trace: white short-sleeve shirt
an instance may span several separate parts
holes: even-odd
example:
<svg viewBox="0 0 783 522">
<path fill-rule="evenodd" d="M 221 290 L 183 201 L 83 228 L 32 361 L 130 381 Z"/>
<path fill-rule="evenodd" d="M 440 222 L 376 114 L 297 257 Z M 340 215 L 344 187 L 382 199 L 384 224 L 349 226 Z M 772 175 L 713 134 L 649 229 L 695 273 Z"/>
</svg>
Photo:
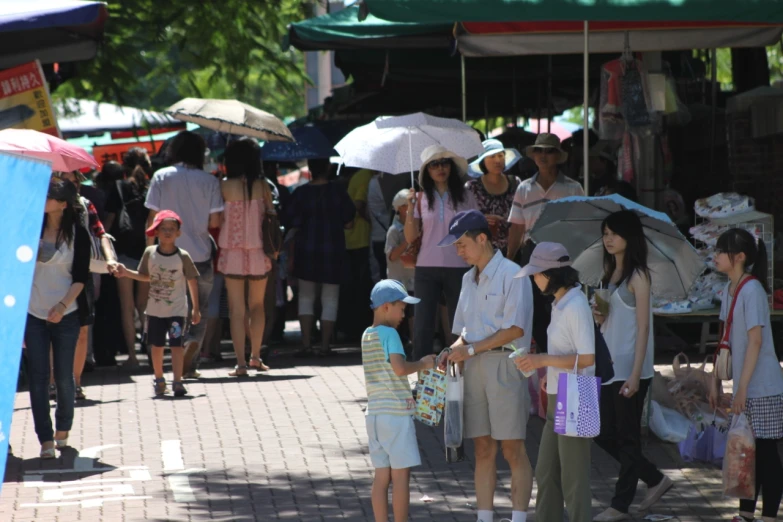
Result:
<svg viewBox="0 0 783 522">
<path fill-rule="evenodd" d="M 595 338 L 594 323 L 590 306 L 585 295 L 578 285 L 570 290 L 557 302 L 553 304 L 550 324 L 547 330 L 548 338 L 548 354 L 553 355 L 595 355 Z M 571 370 L 552 367 L 547 367 L 547 394 L 557 394 L 558 379 L 560 374 Z M 594 376 L 595 372 L 595 365 L 580 370 L 580 374 Z"/>
<path fill-rule="evenodd" d="M 508 220 L 511 223 L 525 225 L 526 229 L 524 241 L 528 239 L 530 231 L 541 214 L 546 203 L 550 201 L 572 196 L 584 196 L 583 187 L 576 181 L 560 173 L 553 184 L 545 191 L 538 182 L 538 172 L 530 178 L 521 182 L 516 191 Z"/>
<path fill-rule="evenodd" d="M 502 330 L 516 326 L 523 329 L 525 335 L 512 341 L 516 348 L 530 348 L 532 333 L 533 307 L 532 289 L 530 278 L 514 278 L 520 269 L 519 265 L 507 259 L 498 251 L 480 274 L 477 283 L 475 276 L 477 270 L 475 266 L 464 275 L 458 304 L 453 323 L 453 334 L 460 335 L 465 328 L 465 340 L 469 343 L 479 342 Z"/>
</svg>

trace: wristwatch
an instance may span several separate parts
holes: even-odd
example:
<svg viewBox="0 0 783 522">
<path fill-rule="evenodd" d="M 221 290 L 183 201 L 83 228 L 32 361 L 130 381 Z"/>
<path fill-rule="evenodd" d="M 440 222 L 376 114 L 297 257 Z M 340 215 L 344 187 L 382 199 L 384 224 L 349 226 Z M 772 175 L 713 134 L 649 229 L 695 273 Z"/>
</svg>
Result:
<svg viewBox="0 0 783 522">
<path fill-rule="evenodd" d="M 467 351 L 470 357 L 474 356 L 476 352 L 475 351 L 474 346 L 471 344 L 470 343 L 467 347 Z"/>
</svg>

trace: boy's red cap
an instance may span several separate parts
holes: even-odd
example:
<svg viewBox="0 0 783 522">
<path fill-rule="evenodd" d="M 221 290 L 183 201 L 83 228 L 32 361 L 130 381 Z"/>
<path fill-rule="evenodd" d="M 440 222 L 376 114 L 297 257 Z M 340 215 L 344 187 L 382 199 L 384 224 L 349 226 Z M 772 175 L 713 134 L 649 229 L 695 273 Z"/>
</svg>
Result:
<svg viewBox="0 0 783 522">
<path fill-rule="evenodd" d="M 155 235 L 156 230 L 163 221 L 167 219 L 173 219 L 177 221 L 181 227 L 182 223 L 181 218 L 174 211 L 168 210 L 164 210 L 157 213 L 154 219 L 153 223 L 146 231 L 146 235 L 151 237 Z"/>
</svg>

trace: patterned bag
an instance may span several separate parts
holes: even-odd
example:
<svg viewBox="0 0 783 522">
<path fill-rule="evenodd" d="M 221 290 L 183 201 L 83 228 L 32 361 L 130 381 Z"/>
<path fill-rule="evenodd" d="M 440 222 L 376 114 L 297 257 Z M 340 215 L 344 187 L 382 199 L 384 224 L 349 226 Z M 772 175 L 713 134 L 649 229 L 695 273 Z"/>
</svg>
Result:
<svg viewBox="0 0 783 522">
<path fill-rule="evenodd" d="M 415 268 L 416 266 L 417 259 L 421 246 L 422 238 L 420 233 L 418 238 L 407 246 L 407 247 L 400 257 L 400 260 L 403 264 L 404 268 Z M 416 204 L 418 211 L 420 217 L 421 215 L 421 199 L 424 193 L 422 192 L 416 194 Z"/>
<path fill-rule="evenodd" d="M 599 435 L 601 425 L 600 416 L 599 397 L 601 382 L 601 378 L 578 374 L 578 354 L 574 366 L 573 373 L 560 373 L 558 380 L 557 402 L 554 419 L 554 430 L 557 434 L 574 437 L 593 438 Z"/>
<path fill-rule="evenodd" d="M 445 410 L 447 378 L 445 373 L 435 369 L 422 371 L 416 389 L 417 393 L 416 410 L 414 414 L 414 418 L 429 426 L 438 426 Z"/>
</svg>

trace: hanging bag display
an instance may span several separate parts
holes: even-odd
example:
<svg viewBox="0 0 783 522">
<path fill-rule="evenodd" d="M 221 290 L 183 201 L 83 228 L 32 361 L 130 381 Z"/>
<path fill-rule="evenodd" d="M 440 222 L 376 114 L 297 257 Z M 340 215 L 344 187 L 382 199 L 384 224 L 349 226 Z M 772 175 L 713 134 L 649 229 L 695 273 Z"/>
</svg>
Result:
<svg viewBox="0 0 783 522">
<path fill-rule="evenodd" d="M 601 424 L 600 418 L 599 391 L 601 384 L 601 378 L 578 374 L 578 357 L 577 353 L 573 372 L 560 373 L 558 377 L 557 400 L 554 419 L 554 430 L 557 434 L 574 437 L 587 438 L 593 438 L 599 435 Z"/>
<path fill-rule="evenodd" d="M 403 253 L 400 257 L 401 262 L 405 268 L 415 268 L 416 266 L 417 259 L 421 246 L 422 238 L 421 233 L 413 242 L 409 244 Z M 422 216 L 421 209 L 421 200 L 423 196 L 423 192 L 421 192 L 416 194 L 416 207 L 417 207 L 419 216 Z"/>
<path fill-rule="evenodd" d="M 722 381 L 730 380 L 733 378 L 732 359 L 730 340 L 730 336 L 733 319 L 733 313 L 739 293 L 746 283 L 757 278 L 750 276 L 741 281 L 735 290 L 731 305 L 723 330 L 723 334 L 716 351 L 715 358 L 714 373 L 716 378 Z"/>
</svg>

